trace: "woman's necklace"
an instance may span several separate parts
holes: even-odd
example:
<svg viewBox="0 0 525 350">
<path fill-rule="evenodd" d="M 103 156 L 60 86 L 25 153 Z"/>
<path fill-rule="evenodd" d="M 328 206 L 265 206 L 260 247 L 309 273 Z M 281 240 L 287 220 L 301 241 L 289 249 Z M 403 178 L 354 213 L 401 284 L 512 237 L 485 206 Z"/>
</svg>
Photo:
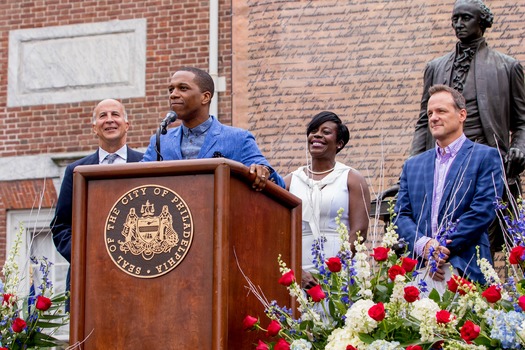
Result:
<svg viewBox="0 0 525 350">
<path fill-rule="evenodd" d="M 326 174 L 333 171 L 335 168 L 335 164 L 333 168 L 323 171 L 319 171 L 319 172 L 311 170 L 311 168 L 309 165 L 307 168 L 308 172 L 309 172 L 314 175 L 321 175 Z"/>
</svg>

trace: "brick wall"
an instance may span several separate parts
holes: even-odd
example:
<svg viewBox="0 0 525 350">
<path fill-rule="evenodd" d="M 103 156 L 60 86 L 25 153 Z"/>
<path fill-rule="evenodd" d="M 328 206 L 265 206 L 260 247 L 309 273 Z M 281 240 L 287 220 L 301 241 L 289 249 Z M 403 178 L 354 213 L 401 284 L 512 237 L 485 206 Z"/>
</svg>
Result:
<svg viewBox="0 0 525 350">
<path fill-rule="evenodd" d="M 143 18 L 147 20 L 146 97 L 123 100 L 132 124 L 127 142 L 133 147 L 144 147 L 168 108 L 167 87 L 171 73 L 179 66 L 194 66 L 208 70 L 209 12 L 209 1 L 179 0 L 133 1 L 125 0 L 91 1 L 69 0 L 33 1 L 5 0 L 0 3 L 0 49 L 4 54 L 0 56 L 0 157 L 47 153 L 83 151 L 91 150 L 98 144 L 92 134 L 89 119 L 96 101 L 67 104 L 6 108 L 7 94 L 8 39 L 10 30 Z M 220 1 L 220 21 L 219 75 L 227 77 L 227 87 L 231 86 L 231 1 Z M 231 119 L 231 92 L 220 93 L 219 108 L 221 121 L 228 123 Z"/>
<path fill-rule="evenodd" d="M 53 153 L 91 151 L 97 147 L 97 141 L 91 131 L 90 118 L 97 101 L 53 105 L 7 108 L 8 32 L 12 30 L 143 18 L 147 18 L 146 77 L 146 96 L 142 98 L 122 99 L 132 124 L 128 135 L 128 144 L 132 147 L 145 147 L 168 108 L 167 86 L 172 73 L 180 66 L 194 66 L 207 70 L 209 57 L 209 1 L 181 0 L 148 0 L 144 1 L 122 0 L 38 0 L 34 1 L 20 0 L 2 0 L 0 4 L 0 56 L 0 157 L 6 157 Z M 38 196 L 44 179 L 0 182 L 0 265 L 5 258 L 6 214 L 8 209 L 30 209 Z M 219 94 L 219 119 L 224 123 L 231 123 L 231 0 L 221 0 L 219 4 L 220 17 L 219 22 L 219 75 L 226 78 L 227 91 Z M 49 182 L 44 207 L 51 207 L 56 200 L 55 188 Z"/>
</svg>

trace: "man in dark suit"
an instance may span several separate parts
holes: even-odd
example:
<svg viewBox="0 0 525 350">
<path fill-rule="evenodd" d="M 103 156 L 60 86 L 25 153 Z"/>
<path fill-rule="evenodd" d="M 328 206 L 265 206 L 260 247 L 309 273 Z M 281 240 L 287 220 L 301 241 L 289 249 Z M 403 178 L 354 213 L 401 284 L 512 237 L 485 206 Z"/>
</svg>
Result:
<svg viewBox="0 0 525 350">
<path fill-rule="evenodd" d="M 428 127 L 427 105 L 429 98 L 428 88 L 436 84 L 445 84 L 462 93 L 466 100 L 467 118 L 464 125 L 464 134 L 472 141 L 498 148 L 505 163 L 506 174 L 511 192 L 514 197 L 520 192 L 519 174 L 525 169 L 525 85 L 522 65 L 515 59 L 489 48 L 483 36 L 486 29 L 492 26 L 494 16 L 488 7 L 480 0 L 457 0 L 454 6 L 452 17 L 452 26 L 459 41 L 453 51 L 428 63 L 424 75 L 424 87 L 419 118 L 416 125 L 411 152 L 412 156 L 434 147 L 434 141 Z M 498 225 L 494 225 L 494 234 L 491 238 L 493 251 L 501 250 L 503 237 Z"/>
<path fill-rule="evenodd" d="M 92 120 L 93 133 L 98 137 L 99 143 L 99 147 L 95 153 L 78 160 L 68 165 L 65 171 L 56 208 L 55 216 L 50 225 L 55 245 L 62 256 L 69 262 L 71 262 L 71 238 L 72 216 L 73 184 L 73 172 L 76 166 L 81 165 L 104 164 L 114 164 L 130 162 L 138 162 L 142 159 L 143 154 L 130 148 L 126 144 L 126 138 L 129 127 L 129 121 L 124 106 L 118 101 L 111 99 L 107 99 L 100 102 L 94 109 Z M 70 284 L 70 274 L 68 271 L 67 282 L 67 290 L 69 290 Z"/>
<path fill-rule="evenodd" d="M 398 234 L 408 242 L 409 249 L 423 264 L 432 257 L 436 258 L 437 265 L 430 275 L 435 281 L 444 281 L 448 268 L 447 263 L 473 281 L 484 282 L 484 277 L 477 263 L 476 247 L 479 246 L 480 257 L 492 261 L 491 257 L 487 230 L 496 215 L 494 202 L 497 196 L 501 196 L 503 189 L 503 175 L 498 151 L 494 148 L 472 142 L 463 134 L 463 126 L 467 116 L 465 100 L 459 92 L 445 85 L 437 85 L 430 88 L 427 110 L 430 131 L 436 142 L 434 148 L 407 160 L 403 167 L 396 206 Z M 450 230 L 448 237 L 441 237 L 443 230 L 456 224 L 455 230 Z"/>
<path fill-rule="evenodd" d="M 216 117 L 209 115 L 210 104 L 214 93 L 214 81 L 207 72 L 193 67 L 183 67 L 172 75 L 168 90 L 171 108 L 182 122 L 181 126 L 169 129 L 166 135 L 161 135 L 160 139 L 161 153 L 164 160 L 196 159 L 222 157 L 237 161 L 250 168 L 250 173 L 256 174 L 252 187 L 257 190 L 262 190 L 265 186 L 268 179 L 284 188 L 284 180 L 270 166 L 268 162 L 259 149 L 252 134 L 246 130 L 221 124 Z M 156 135 L 153 135 L 144 156 L 143 161 L 153 161 L 157 159 L 156 144 Z"/>
</svg>

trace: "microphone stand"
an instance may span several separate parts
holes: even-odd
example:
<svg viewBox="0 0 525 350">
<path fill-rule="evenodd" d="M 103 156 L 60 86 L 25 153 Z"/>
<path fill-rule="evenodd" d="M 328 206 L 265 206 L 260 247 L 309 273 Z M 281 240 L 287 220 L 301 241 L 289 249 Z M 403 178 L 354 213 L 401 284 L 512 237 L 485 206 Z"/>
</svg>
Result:
<svg viewBox="0 0 525 350">
<path fill-rule="evenodd" d="M 157 129 L 156 134 L 156 145 L 155 149 L 157 154 L 157 161 L 162 161 L 163 159 L 162 155 L 161 154 L 160 135 L 161 133 L 162 135 L 163 128 L 162 125 Z M 165 133 L 165 132 L 163 133 L 164 135 Z M 165 128 L 164 129 L 165 131 Z"/>
<path fill-rule="evenodd" d="M 156 133 L 156 145 L 155 149 L 157 154 L 157 161 L 159 161 L 163 160 L 161 153 L 160 137 L 161 133 L 163 135 L 167 134 L 167 127 L 170 123 L 174 122 L 177 118 L 177 114 L 173 111 L 170 111 L 162 121 Z"/>
</svg>

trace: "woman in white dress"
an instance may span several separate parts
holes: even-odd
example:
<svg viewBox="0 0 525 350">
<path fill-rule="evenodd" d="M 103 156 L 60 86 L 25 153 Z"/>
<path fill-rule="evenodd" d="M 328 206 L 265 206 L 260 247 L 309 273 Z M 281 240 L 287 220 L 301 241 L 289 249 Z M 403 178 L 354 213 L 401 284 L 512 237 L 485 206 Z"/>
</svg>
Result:
<svg viewBox="0 0 525 350">
<path fill-rule="evenodd" d="M 326 240 L 324 247 L 324 253 L 325 259 L 336 256 L 340 248 L 339 234 L 335 220 L 338 209 L 343 208 L 342 222 L 348 227 L 350 242 L 353 246 L 359 231 L 361 237 L 366 238 L 369 221 L 370 201 L 369 189 L 365 179 L 359 172 L 352 168 L 336 161 L 336 154 L 342 150 L 349 140 L 349 130 L 335 113 L 324 111 L 314 116 L 307 126 L 307 143 L 311 161 L 285 177 L 286 188 L 302 200 L 302 287 L 308 289 L 318 284 L 310 273 L 314 268 L 313 256 L 311 251 L 314 240 L 324 236 Z"/>
</svg>

